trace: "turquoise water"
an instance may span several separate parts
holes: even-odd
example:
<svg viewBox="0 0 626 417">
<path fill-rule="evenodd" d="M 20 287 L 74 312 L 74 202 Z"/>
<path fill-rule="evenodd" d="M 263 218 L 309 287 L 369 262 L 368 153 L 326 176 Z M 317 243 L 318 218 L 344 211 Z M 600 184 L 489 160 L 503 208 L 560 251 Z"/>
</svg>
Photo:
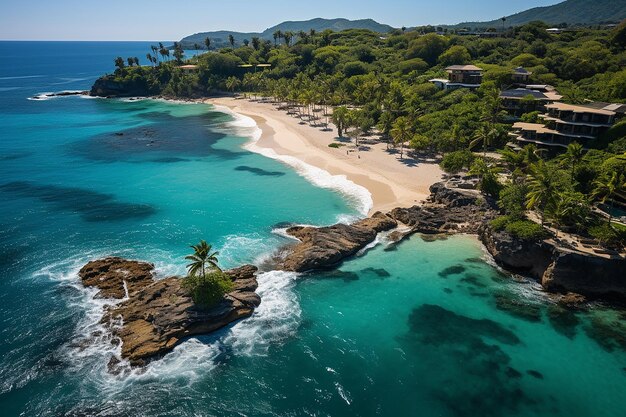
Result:
<svg viewBox="0 0 626 417">
<path fill-rule="evenodd" d="M 300 276 L 275 270 L 259 275 L 262 303 L 253 317 L 208 337 L 190 339 L 161 360 L 145 368 L 111 376 L 105 367 L 116 350 L 98 324 L 104 303 L 80 286 L 75 272 L 88 259 L 111 254 L 153 261 L 161 276 L 184 272 L 186 246 L 204 238 L 215 245 L 225 266 L 262 261 L 287 241 L 278 231 L 288 223 L 328 224 L 360 215 L 364 203 L 339 179 L 331 179 L 313 170 L 296 172 L 292 167 L 241 148 L 257 133 L 246 121 L 207 106 L 151 101 L 119 101 L 70 97 L 39 101 L 27 99 L 42 92 L 87 89 L 97 75 L 111 69 L 114 56 L 145 56 L 146 43 L 29 43 L 0 42 L 0 54 L 12 58 L 0 68 L 0 266 L 0 410 L 2 415 L 197 416 L 213 415 L 290 416 L 622 416 L 626 406 L 626 354 L 608 337 L 626 321 L 624 314 L 598 307 L 589 313 L 555 315 L 555 311 L 532 282 L 515 282 L 488 264 L 477 240 L 464 236 L 425 242 L 418 235 L 393 250 L 382 244 L 329 273 Z M 502 309 L 503 304 L 525 303 L 526 318 Z"/>
</svg>

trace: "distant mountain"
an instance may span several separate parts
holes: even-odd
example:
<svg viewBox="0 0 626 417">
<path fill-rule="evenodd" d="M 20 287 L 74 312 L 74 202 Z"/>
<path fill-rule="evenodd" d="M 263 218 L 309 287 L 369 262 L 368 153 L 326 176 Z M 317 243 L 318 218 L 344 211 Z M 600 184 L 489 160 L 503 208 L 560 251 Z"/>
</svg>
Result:
<svg viewBox="0 0 626 417">
<path fill-rule="evenodd" d="M 539 20 L 554 25 L 562 23 L 573 24 L 590 24 L 613 23 L 619 22 L 626 18 L 626 0 L 569 0 L 550 6 L 534 8 L 506 17 L 506 26 L 519 26 L 530 22 Z M 486 22 L 468 22 L 455 25 L 455 27 L 499 27 L 503 22 L 499 19 Z"/>
<path fill-rule="evenodd" d="M 229 35 L 233 35 L 237 44 L 241 44 L 245 38 L 249 40 L 255 36 L 263 39 L 272 40 L 274 32 L 278 30 L 283 31 L 291 31 L 295 33 L 302 31 L 308 32 L 313 29 L 319 32 L 329 29 L 335 31 L 340 31 L 348 29 L 365 29 L 381 33 L 387 33 L 393 29 L 391 26 L 379 23 L 371 19 L 353 20 L 344 19 L 340 18 L 336 19 L 329 19 L 318 18 L 305 21 L 287 21 L 269 28 L 262 32 L 248 32 L 218 31 L 197 33 L 186 37 L 181 40 L 183 47 L 191 47 L 195 44 L 204 45 L 204 40 L 209 36 L 214 46 L 219 47 L 228 44 Z"/>
</svg>

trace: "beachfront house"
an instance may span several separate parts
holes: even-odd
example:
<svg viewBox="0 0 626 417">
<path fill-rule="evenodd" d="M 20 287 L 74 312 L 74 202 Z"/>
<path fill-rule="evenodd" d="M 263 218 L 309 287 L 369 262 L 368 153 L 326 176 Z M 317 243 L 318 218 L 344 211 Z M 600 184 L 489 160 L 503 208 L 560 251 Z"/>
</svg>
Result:
<svg viewBox="0 0 626 417">
<path fill-rule="evenodd" d="M 448 79 L 432 79 L 428 81 L 439 87 L 437 88 L 448 90 L 462 88 L 476 89 L 481 86 L 483 74 L 483 69 L 473 65 L 456 65 L 445 68 L 448 75 Z"/>
<path fill-rule="evenodd" d="M 532 142 L 540 147 L 555 150 L 566 147 L 573 142 L 577 142 L 587 148 L 591 142 L 609 129 L 615 122 L 626 114 L 626 104 L 614 104 L 599 102 L 590 103 L 583 105 L 575 105 L 555 102 L 545 105 L 546 113 L 539 116 L 545 123 L 515 123 L 511 135 L 521 146 Z"/>
</svg>

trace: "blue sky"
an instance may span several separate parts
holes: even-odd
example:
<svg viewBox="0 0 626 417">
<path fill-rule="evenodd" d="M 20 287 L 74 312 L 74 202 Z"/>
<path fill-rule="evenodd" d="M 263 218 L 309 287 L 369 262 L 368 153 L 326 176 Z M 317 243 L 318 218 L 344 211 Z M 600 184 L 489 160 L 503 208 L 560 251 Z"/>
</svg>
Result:
<svg viewBox="0 0 626 417">
<path fill-rule="evenodd" d="M 242 31 L 260 31 L 286 20 L 304 20 L 316 17 L 370 18 L 395 27 L 491 20 L 533 7 L 555 4 L 563 0 L 312 0 L 308 1 L 286 0 L 106 0 L 0 0 L 0 39 L 7 40 L 176 40 L 191 33 L 224 29 Z"/>
</svg>

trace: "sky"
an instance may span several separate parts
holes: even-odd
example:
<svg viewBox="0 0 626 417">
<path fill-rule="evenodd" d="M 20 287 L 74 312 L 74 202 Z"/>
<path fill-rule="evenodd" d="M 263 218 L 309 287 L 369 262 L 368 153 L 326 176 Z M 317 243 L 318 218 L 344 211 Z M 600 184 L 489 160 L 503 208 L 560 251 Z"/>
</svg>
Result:
<svg viewBox="0 0 626 417">
<path fill-rule="evenodd" d="M 488 21 L 534 7 L 556 4 L 563 0 L 322 0 L 299 1 L 295 0 L 57 0 L 0 0 L 0 40 L 177 40 L 192 33 L 220 30 L 230 30 L 246 32 L 260 32 L 285 20 L 306 20 L 317 17 L 332 18 L 341 17 L 351 19 L 369 18 L 395 27 L 460 23 L 466 21 Z"/>
</svg>

